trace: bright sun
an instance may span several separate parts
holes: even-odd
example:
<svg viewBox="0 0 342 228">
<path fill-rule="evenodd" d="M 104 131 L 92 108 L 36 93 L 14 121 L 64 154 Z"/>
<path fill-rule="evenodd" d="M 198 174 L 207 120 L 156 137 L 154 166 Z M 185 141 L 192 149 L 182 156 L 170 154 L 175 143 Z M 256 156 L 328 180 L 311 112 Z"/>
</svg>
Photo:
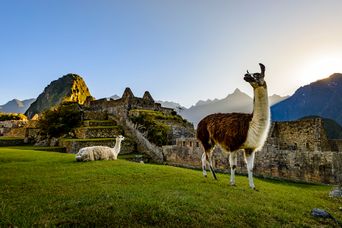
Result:
<svg viewBox="0 0 342 228">
<path fill-rule="evenodd" d="M 322 55 L 312 57 L 307 60 L 303 65 L 302 71 L 297 74 L 300 75 L 299 81 L 301 85 L 305 85 L 320 79 L 325 78 L 329 76 L 334 73 L 342 73 L 342 54 L 333 54 L 335 55 L 327 54 L 320 54 Z"/>
</svg>

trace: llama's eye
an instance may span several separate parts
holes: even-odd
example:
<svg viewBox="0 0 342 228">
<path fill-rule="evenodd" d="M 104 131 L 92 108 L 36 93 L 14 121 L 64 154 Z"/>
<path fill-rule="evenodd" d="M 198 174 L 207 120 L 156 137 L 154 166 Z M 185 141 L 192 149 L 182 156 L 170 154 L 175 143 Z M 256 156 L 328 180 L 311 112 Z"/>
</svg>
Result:
<svg viewBox="0 0 342 228">
<path fill-rule="evenodd" d="M 253 74 L 253 77 L 257 79 L 258 79 L 262 76 L 258 73 L 254 73 L 256 74 Z"/>
</svg>

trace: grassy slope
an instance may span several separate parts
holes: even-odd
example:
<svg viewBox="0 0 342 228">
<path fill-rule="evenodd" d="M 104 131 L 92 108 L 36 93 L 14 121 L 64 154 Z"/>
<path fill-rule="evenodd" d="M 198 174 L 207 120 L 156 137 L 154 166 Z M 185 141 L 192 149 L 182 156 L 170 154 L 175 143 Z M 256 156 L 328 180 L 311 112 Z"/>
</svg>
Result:
<svg viewBox="0 0 342 228">
<path fill-rule="evenodd" d="M 330 225 L 334 224 L 328 220 L 318 220 L 310 216 L 311 209 L 315 207 L 324 208 L 341 220 L 342 212 L 337 209 L 342 203 L 342 199 L 329 198 L 328 193 L 332 187 L 255 179 L 256 185 L 261 191 L 256 192 L 249 189 L 246 177 L 237 176 L 237 187 L 228 187 L 228 175 L 218 174 L 219 181 L 215 181 L 211 178 L 203 178 L 201 172 L 197 171 L 165 166 L 134 163 L 123 160 L 80 163 L 74 162 L 74 155 L 30 150 L 16 148 L 0 148 L 0 227 L 11 225 L 19 226 L 44 225 L 93 225 L 104 226 L 108 225 L 137 226 L 145 225 L 206 227 L 211 226 L 257 226 Z"/>
</svg>

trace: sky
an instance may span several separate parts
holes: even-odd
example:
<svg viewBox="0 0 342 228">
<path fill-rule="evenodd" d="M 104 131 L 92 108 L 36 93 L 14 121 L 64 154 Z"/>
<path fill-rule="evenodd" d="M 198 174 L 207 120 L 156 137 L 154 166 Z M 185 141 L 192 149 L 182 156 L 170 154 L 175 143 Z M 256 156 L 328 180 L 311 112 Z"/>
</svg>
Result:
<svg viewBox="0 0 342 228">
<path fill-rule="evenodd" d="M 0 0 L 0 105 L 14 98 L 21 99 L 36 98 L 50 82 L 68 73 L 80 74 L 86 82 L 92 95 L 97 98 L 109 97 L 116 94 L 121 96 L 126 87 L 130 87 L 136 96 L 141 97 L 146 90 L 150 91 L 155 100 L 173 101 L 188 107 L 200 100 L 223 98 L 238 88 L 251 96 L 254 90 L 242 79 L 247 69 L 251 72 L 259 72 L 259 61 L 266 66 L 266 81 L 268 85 L 269 94 L 290 95 L 299 87 L 342 70 L 342 0 L 288 0 L 284 1 L 264 0 L 168 0 L 57 0 Z"/>
</svg>

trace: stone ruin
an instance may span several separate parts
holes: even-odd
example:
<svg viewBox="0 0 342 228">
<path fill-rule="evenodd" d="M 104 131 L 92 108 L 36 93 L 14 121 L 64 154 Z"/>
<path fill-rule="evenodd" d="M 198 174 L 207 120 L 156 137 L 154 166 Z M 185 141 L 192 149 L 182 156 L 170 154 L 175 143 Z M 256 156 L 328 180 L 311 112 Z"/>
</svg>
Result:
<svg viewBox="0 0 342 228">
<path fill-rule="evenodd" d="M 308 182 L 334 184 L 342 184 L 342 140 L 331 140 L 327 138 L 323 125 L 322 119 L 317 118 L 284 122 L 273 122 L 267 140 L 261 151 L 257 152 L 255 159 L 255 165 L 254 172 L 256 176 L 260 176 Z M 166 163 L 173 165 L 194 168 L 201 168 L 201 156 L 204 151 L 196 138 L 179 138 L 175 145 L 162 147 Z M 215 168 L 222 172 L 230 172 L 228 154 L 223 153 L 220 148 L 215 148 L 213 160 Z M 238 154 L 238 162 L 237 173 L 247 174 L 246 166 L 243 160 L 243 152 Z"/>
<path fill-rule="evenodd" d="M 121 118 L 127 118 L 129 110 L 134 109 L 144 109 L 149 110 L 160 111 L 165 113 L 170 114 L 175 111 L 173 109 L 169 108 L 162 107 L 160 103 L 156 103 L 148 91 L 145 92 L 142 98 L 136 97 L 134 95 L 130 88 L 127 87 L 124 92 L 121 98 L 115 100 L 106 98 L 97 100 L 90 100 L 85 103 L 85 107 L 89 110 L 92 111 L 105 112 L 117 116 Z"/>
</svg>

